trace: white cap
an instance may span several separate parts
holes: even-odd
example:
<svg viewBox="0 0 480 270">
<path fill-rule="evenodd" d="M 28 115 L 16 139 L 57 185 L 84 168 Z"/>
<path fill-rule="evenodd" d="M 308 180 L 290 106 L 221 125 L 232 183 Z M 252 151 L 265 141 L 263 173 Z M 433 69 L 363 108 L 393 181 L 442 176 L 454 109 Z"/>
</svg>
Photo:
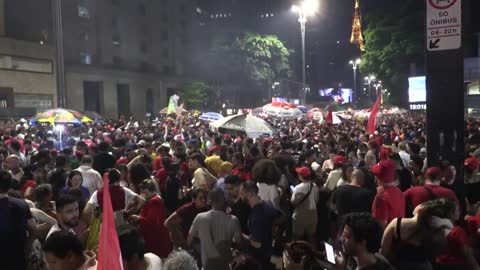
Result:
<svg viewBox="0 0 480 270">
<path fill-rule="evenodd" d="M 145 140 L 140 140 L 137 144 L 143 147 L 144 145 L 145 147 L 146 141 Z"/>
<path fill-rule="evenodd" d="M 168 142 L 164 142 L 161 146 L 170 148 L 170 144 Z"/>
<path fill-rule="evenodd" d="M 320 167 L 321 167 L 319 163 L 315 162 L 314 161 L 311 165 L 312 170 L 316 172 Z"/>
</svg>

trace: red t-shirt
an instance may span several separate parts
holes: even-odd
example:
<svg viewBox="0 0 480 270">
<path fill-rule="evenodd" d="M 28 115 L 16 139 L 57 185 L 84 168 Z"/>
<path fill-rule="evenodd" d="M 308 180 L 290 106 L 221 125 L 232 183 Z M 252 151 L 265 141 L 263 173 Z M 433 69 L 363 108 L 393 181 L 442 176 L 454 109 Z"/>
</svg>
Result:
<svg viewBox="0 0 480 270">
<path fill-rule="evenodd" d="M 169 234 L 163 224 L 166 218 L 166 209 L 163 200 L 159 196 L 155 196 L 147 201 L 140 214 L 140 228 L 145 240 L 145 251 L 153 253 L 162 258 L 166 258 L 172 250 L 172 245 L 170 241 Z"/>
<path fill-rule="evenodd" d="M 121 157 L 121 158 L 117 160 L 115 164 L 116 166 L 122 164 L 126 165 L 130 162 L 129 161 L 127 157 Z"/>
<path fill-rule="evenodd" d="M 36 182 L 32 180 L 26 180 L 20 188 L 20 192 L 21 192 L 23 196 L 28 188 L 32 188 L 32 189 L 36 187 Z"/>
<path fill-rule="evenodd" d="M 463 247 L 470 245 L 467 234 L 464 229 L 459 226 L 455 226 L 452 230 L 447 237 L 448 245 L 448 249 L 446 253 L 436 258 L 436 262 L 439 264 L 453 264 L 458 265 L 467 264 L 466 259 L 463 252 Z"/>
<path fill-rule="evenodd" d="M 163 167 L 162 160 L 163 160 L 163 156 L 157 156 L 153 163 L 153 169 L 154 171 L 158 171 L 159 169 Z"/>
<path fill-rule="evenodd" d="M 395 218 L 401 217 L 405 217 L 405 198 L 402 192 L 399 188 L 395 187 L 385 187 L 377 193 L 372 206 L 372 215 L 379 220 L 384 222 L 389 223 Z"/>
<path fill-rule="evenodd" d="M 232 169 L 231 174 L 234 175 L 238 176 L 240 179 L 244 181 L 251 180 L 251 173 L 244 168 L 242 167 L 238 168 L 236 168 Z"/>
<path fill-rule="evenodd" d="M 441 198 L 445 198 L 454 201 L 458 204 L 458 200 L 454 192 L 447 188 L 437 185 L 425 184 L 425 187 L 421 186 L 412 187 L 404 192 L 406 202 L 409 202 L 414 208 L 419 205 L 427 201 L 434 199 Z M 432 197 L 429 191 L 424 188 L 426 187 L 431 190 L 435 195 L 435 197 Z"/>
<path fill-rule="evenodd" d="M 222 145 L 215 145 L 211 147 L 208 150 L 208 156 L 210 156 L 217 151 L 220 150 L 221 146 Z"/>
<path fill-rule="evenodd" d="M 166 169 L 162 167 L 158 170 L 157 170 L 155 174 L 155 178 L 159 186 L 159 189 L 163 191 L 166 189 L 166 182 L 168 175 L 168 173 Z"/>
<path fill-rule="evenodd" d="M 181 221 L 182 230 L 186 239 L 187 235 L 188 236 L 190 228 L 196 216 L 200 213 L 205 212 L 208 210 L 207 208 L 197 209 L 192 201 L 189 203 L 185 204 L 178 209 L 176 211 L 177 215 L 181 218 L 182 222 Z"/>
</svg>

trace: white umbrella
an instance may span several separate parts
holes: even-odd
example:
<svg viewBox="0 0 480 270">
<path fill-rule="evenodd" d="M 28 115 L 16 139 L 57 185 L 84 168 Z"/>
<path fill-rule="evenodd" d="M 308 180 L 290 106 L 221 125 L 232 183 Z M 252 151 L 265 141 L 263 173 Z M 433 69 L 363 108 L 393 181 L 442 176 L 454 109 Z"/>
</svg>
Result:
<svg viewBox="0 0 480 270">
<path fill-rule="evenodd" d="M 205 112 L 207 113 L 203 113 L 199 118 L 200 120 L 211 121 L 211 122 L 219 120 L 225 117 L 219 113 L 213 112 Z"/>
<path fill-rule="evenodd" d="M 303 113 L 298 107 L 294 105 L 286 102 L 277 102 L 279 103 L 274 103 L 266 104 L 263 108 L 264 112 L 268 114 L 273 115 L 280 117 L 294 118 L 295 117 L 301 117 Z"/>
<path fill-rule="evenodd" d="M 214 122 L 209 125 L 217 130 L 221 130 L 220 129 L 245 133 L 250 137 L 257 138 L 263 134 L 267 134 L 272 135 L 276 130 L 269 123 L 262 119 L 248 114 L 243 114 L 239 115 L 235 115 L 223 118 Z"/>
</svg>

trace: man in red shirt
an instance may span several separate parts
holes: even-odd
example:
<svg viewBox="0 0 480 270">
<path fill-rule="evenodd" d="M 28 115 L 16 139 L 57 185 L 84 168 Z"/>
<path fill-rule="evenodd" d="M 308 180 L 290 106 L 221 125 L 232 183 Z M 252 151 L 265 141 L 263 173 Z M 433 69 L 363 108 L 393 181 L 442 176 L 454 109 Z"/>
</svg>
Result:
<svg viewBox="0 0 480 270">
<path fill-rule="evenodd" d="M 222 138 L 220 137 L 215 137 L 214 140 L 214 145 L 209 148 L 208 151 L 208 156 L 210 156 L 214 154 L 215 153 L 220 150 L 222 142 Z"/>
<path fill-rule="evenodd" d="M 176 248 L 180 247 L 182 248 L 186 247 L 186 242 L 189 232 L 191 226 L 196 216 L 200 213 L 208 211 L 206 203 L 207 192 L 203 189 L 199 188 L 195 188 L 192 192 L 192 202 L 186 204 L 182 206 L 169 216 L 165 222 L 164 225 L 170 232 L 171 239 L 175 247 Z"/>
<path fill-rule="evenodd" d="M 372 167 L 372 172 L 378 181 L 379 187 L 378 192 L 374 200 L 372 207 L 372 215 L 380 221 L 384 227 L 390 223 L 395 218 L 405 216 L 405 197 L 401 190 L 397 187 L 398 183 L 396 175 L 396 164 L 391 160 L 382 160 L 376 165 Z"/>
<path fill-rule="evenodd" d="M 411 206 L 413 210 L 417 206 L 427 201 L 440 198 L 445 198 L 453 201 L 458 204 L 458 200 L 454 192 L 447 188 L 440 186 L 440 184 L 442 177 L 442 170 L 438 167 L 431 167 L 426 170 L 425 177 L 426 178 L 424 186 L 420 186 L 412 187 L 405 191 L 404 193 L 407 205 Z"/>
</svg>

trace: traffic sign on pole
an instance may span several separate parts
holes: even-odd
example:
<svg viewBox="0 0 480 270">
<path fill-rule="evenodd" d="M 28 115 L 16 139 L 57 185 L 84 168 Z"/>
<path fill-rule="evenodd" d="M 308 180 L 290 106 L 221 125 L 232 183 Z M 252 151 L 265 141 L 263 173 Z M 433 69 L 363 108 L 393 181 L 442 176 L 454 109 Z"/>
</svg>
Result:
<svg viewBox="0 0 480 270">
<path fill-rule="evenodd" d="M 458 49 L 461 47 L 461 31 L 462 27 L 461 12 L 461 0 L 426 0 L 427 4 L 426 29 L 427 42 L 426 46 L 428 51 L 436 51 Z"/>
</svg>

